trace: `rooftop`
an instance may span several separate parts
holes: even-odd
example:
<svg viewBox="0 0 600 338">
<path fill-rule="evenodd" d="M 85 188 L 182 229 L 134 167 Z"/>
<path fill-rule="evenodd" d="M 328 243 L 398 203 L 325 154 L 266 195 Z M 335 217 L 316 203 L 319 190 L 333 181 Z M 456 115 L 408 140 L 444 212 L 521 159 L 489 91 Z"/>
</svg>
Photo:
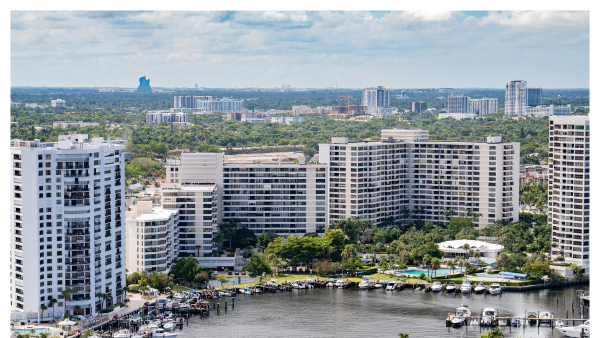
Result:
<svg viewBox="0 0 600 338">
<path fill-rule="evenodd" d="M 137 220 L 143 221 L 150 220 L 162 220 L 170 218 L 171 216 L 177 212 L 176 209 L 171 210 L 169 209 L 164 209 L 160 207 L 153 207 L 152 212 L 153 213 L 143 213 L 139 215 L 136 219 Z"/>
<path fill-rule="evenodd" d="M 475 240 L 466 240 L 455 240 L 438 243 L 438 246 L 442 251 L 455 249 L 464 250 L 462 247 L 466 244 L 468 244 L 470 248 L 477 250 L 478 249 L 481 251 L 501 251 L 504 247 L 504 246 L 496 244 Z"/>
</svg>

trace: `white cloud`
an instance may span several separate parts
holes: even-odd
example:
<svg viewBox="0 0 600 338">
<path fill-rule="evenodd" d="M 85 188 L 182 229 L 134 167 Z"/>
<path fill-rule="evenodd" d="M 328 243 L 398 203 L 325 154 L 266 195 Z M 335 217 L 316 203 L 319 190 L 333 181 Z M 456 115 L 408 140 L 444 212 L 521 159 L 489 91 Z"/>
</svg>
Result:
<svg viewBox="0 0 600 338">
<path fill-rule="evenodd" d="M 494 24 L 506 26 L 521 27 L 543 28 L 548 27 L 589 27 L 589 12 L 585 11 L 574 12 L 564 11 L 508 11 L 504 12 L 489 12 L 487 16 L 480 19 L 480 24 Z"/>
</svg>

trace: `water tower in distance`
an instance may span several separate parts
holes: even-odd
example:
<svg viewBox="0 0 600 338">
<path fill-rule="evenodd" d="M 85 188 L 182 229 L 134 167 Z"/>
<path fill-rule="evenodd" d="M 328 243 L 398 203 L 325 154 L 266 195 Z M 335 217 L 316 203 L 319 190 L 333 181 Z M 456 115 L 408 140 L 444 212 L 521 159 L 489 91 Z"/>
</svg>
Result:
<svg viewBox="0 0 600 338">
<path fill-rule="evenodd" d="M 402 100 L 406 99 L 406 91 L 402 90 L 404 91 L 401 91 L 401 98 Z"/>
</svg>

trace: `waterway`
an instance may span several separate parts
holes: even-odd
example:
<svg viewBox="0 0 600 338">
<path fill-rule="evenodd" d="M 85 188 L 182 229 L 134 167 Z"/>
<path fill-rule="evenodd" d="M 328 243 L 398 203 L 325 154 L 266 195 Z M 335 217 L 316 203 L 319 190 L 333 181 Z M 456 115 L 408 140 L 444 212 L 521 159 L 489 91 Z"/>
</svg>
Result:
<svg viewBox="0 0 600 338">
<path fill-rule="evenodd" d="M 547 289 L 522 292 L 506 292 L 498 296 L 475 294 L 468 295 L 414 291 L 407 289 L 400 291 L 370 290 L 323 288 L 251 295 L 237 295 L 233 310 L 231 298 L 220 298 L 220 314 L 212 306 L 209 317 L 191 316 L 188 325 L 183 328 L 179 338 L 206 337 L 391 337 L 397 337 L 399 333 L 408 333 L 411 338 L 422 337 L 479 337 L 489 329 L 476 326 L 466 326 L 455 328 L 445 326 L 446 316 L 462 304 L 468 305 L 474 315 L 479 314 L 483 308 L 492 307 L 498 310 L 500 316 L 524 316 L 527 311 L 551 311 L 555 317 L 565 318 L 568 310 L 568 318 L 579 318 L 576 295 L 576 290 L 587 290 L 590 285 L 576 285 L 558 289 Z M 560 333 L 546 326 L 537 327 L 527 325 L 519 328 L 502 327 L 505 337 L 563 337 Z M 571 310 L 571 300 L 575 301 L 575 312 Z M 228 311 L 224 309 L 224 300 L 228 300 Z"/>
</svg>

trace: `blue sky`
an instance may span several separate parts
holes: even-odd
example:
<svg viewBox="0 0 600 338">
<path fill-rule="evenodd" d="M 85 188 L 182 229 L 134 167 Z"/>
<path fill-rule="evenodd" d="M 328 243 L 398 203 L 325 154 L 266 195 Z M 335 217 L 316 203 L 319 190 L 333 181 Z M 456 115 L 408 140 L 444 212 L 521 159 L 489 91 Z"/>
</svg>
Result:
<svg viewBox="0 0 600 338">
<path fill-rule="evenodd" d="M 393 88 L 474 87 L 501 88 L 508 80 L 525 79 L 532 86 L 551 88 L 589 88 L 589 12 L 546 11 L 524 12 L 478 12 L 345 11 L 180 12 L 35 12 L 13 11 L 11 15 L 11 86 L 105 86 L 136 87 L 140 76 L 146 75 L 156 87 L 193 87 L 196 83 L 203 87 L 272 87 L 288 84 L 294 87 L 333 87 L 354 88 L 381 85 Z"/>
</svg>

